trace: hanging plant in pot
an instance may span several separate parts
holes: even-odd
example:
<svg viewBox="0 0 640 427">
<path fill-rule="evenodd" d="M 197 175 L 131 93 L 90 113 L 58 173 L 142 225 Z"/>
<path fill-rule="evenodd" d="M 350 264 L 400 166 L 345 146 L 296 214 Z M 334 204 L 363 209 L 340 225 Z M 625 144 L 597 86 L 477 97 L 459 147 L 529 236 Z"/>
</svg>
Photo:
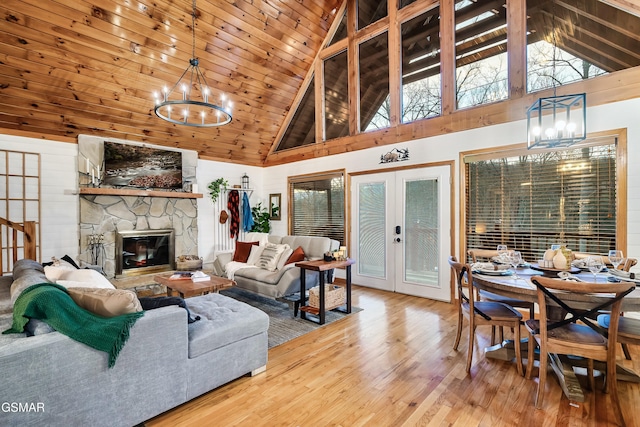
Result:
<svg viewBox="0 0 640 427">
<path fill-rule="evenodd" d="M 228 183 L 226 179 L 222 178 L 219 178 L 209 183 L 208 187 L 211 200 L 215 203 L 217 200 L 221 191 L 222 190 L 226 190 Z"/>
</svg>

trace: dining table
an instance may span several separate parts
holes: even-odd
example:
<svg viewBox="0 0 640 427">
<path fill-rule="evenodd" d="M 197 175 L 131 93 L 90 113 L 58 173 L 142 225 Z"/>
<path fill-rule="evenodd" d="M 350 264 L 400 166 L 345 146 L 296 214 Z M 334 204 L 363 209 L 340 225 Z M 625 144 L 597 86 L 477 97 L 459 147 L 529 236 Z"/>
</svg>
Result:
<svg viewBox="0 0 640 427">
<path fill-rule="evenodd" d="M 480 290 L 523 301 L 538 302 L 537 287 L 530 281 L 533 277 L 543 275 L 559 277 L 556 271 L 541 269 L 535 264 L 526 263 L 516 269 L 491 271 L 487 270 L 474 270 L 472 265 L 473 279 L 473 285 Z M 554 371 L 566 396 L 572 401 L 579 402 L 584 402 L 584 395 L 573 367 L 585 368 L 587 364 L 586 360 L 570 356 L 551 355 L 550 364 Z M 508 361 L 513 360 L 515 356 L 513 341 L 506 340 L 485 349 L 485 357 Z M 621 309 L 624 313 L 640 311 L 640 280 L 629 280 L 637 283 L 637 288 L 623 299 Z M 580 270 L 576 268 L 568 275 L 570 279 L 588 282 L 607 282 L 612 275 L 608 272 L 597 273 L 595 281 L 592 272 Z M 617 378 L 625 381 L 640 382 L 640 375 L 618 363 Z M 574 294 L 565 296 L 566 300 L 571 301 L 573 306 L 579 309 L 582 302 L 593 304 L 598 298 L 594 296 Z M 521 346 L 524 358 L 526 358 L 527 347 L 526 342 L 528 338 L 524 338 Z M 596 360 L 594 368 L 604 370 L 604 364 L 600 365 Z M 623 281 L 628 281 L 624 278 L 617 278 Z"/>
</svg>

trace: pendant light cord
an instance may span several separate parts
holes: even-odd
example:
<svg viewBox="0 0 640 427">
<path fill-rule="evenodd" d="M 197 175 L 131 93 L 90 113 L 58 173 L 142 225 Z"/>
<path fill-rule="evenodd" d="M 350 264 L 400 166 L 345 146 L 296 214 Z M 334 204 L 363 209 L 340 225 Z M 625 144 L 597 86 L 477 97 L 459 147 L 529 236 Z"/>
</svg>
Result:
<svg viewBox="0 0 640 427">
<path fill-rule="evenodd" d="M 196 59 L 195 58 L 195 47 L 196 43 L 195 38 L 195 31 L 196 11 L 197 11 L 196 6 L 196 0 L 193 0 L 192 13 L 192 58 Z"/>
</svg>

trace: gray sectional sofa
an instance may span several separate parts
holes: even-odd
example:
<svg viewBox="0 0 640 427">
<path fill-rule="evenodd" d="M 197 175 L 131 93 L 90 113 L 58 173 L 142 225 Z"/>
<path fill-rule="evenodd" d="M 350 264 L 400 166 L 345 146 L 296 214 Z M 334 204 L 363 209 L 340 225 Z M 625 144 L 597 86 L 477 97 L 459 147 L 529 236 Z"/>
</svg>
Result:
<svg viewBox="0 0 640 427">
<path fill-rule="evenodd" d="M 269 320 L 265 313 L 250 306 L 219 294 L 210 294 L 185 300 L 192 314 L 201 316 L 201 320 L 188 324 L 186 310 L 175 305 L 146 311 L 131 329 L 129 338 L 111 370 L 107 366 L 107 354 L 77 342 L 58 332 L 43 330 L 35 336 L 20 334 L 0 335 L 0 375 L 3 385 L 0 389 L 0 425 L 29 426 L 133 426 L 246 374 L 255 374 L 264 370 L 267 362 L 267 332 Z M 11 305 L 9 289 L 13 281 L 25 281 L 31 284 L 46 282 L 43 268 L 33 260 L 21 260 L 16 263 L 13 276 L 0 276 L 0 331 L 11 327 Z"/>
<path fill-rule="evenodd" d="M 274 271 L 252 267 L 242 268 L 234 272 L 233 279 L 238 287 L 270 298 L 280 298 L 300 291 L 300 268 L 290 264 Z M 322 259 L 325 252 L 339 249 L 339 242 L 326 237 L 306 236 L 297 236 L 289 235 L 285 236 L 267 235 L 268 243 L 289 245 L 292 250 L 302 246 L 306 260 Z M 224 252 L 217 255 L 214 261 L 214 273 L 222 277 L 226 277 L 226 267 L 233 258 L 234 252 Z M 318 273 L 306 271 L 305 282 L 307 289 L 318 285 L 319 281 Z"/>
</svg>

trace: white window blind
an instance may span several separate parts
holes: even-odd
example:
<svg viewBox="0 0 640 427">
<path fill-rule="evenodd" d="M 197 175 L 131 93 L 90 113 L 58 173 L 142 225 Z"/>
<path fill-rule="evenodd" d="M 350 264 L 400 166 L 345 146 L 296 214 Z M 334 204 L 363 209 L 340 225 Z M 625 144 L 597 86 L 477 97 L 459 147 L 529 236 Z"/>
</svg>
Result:
<svg viewBox="0 0 640 427">
<path fill-rule="evenodd" d="M 466 156 L 466 248 L 496 249 L 498 244 L 505 244 L 511 249 L 521 251 L 525 260 L 535 262 L 553 244 L 565 244 L 571 251 L 605 254 L 616 246 L 616 139 L 609 136 L 604 144 L 537 153 L 524 150 L 499 157 L 495 154 Z"/>
<path fill-rule="evenodd" d="M 290 197 L 292 201 L 291 224 L 290 234 L 296 235 L 328 237 L 339 241 L 343 246 L 345 241 L 344 233 L 345 227 L 344 180 L 344 173 L 340 171 L 289 178 Z"/>
</svg>

